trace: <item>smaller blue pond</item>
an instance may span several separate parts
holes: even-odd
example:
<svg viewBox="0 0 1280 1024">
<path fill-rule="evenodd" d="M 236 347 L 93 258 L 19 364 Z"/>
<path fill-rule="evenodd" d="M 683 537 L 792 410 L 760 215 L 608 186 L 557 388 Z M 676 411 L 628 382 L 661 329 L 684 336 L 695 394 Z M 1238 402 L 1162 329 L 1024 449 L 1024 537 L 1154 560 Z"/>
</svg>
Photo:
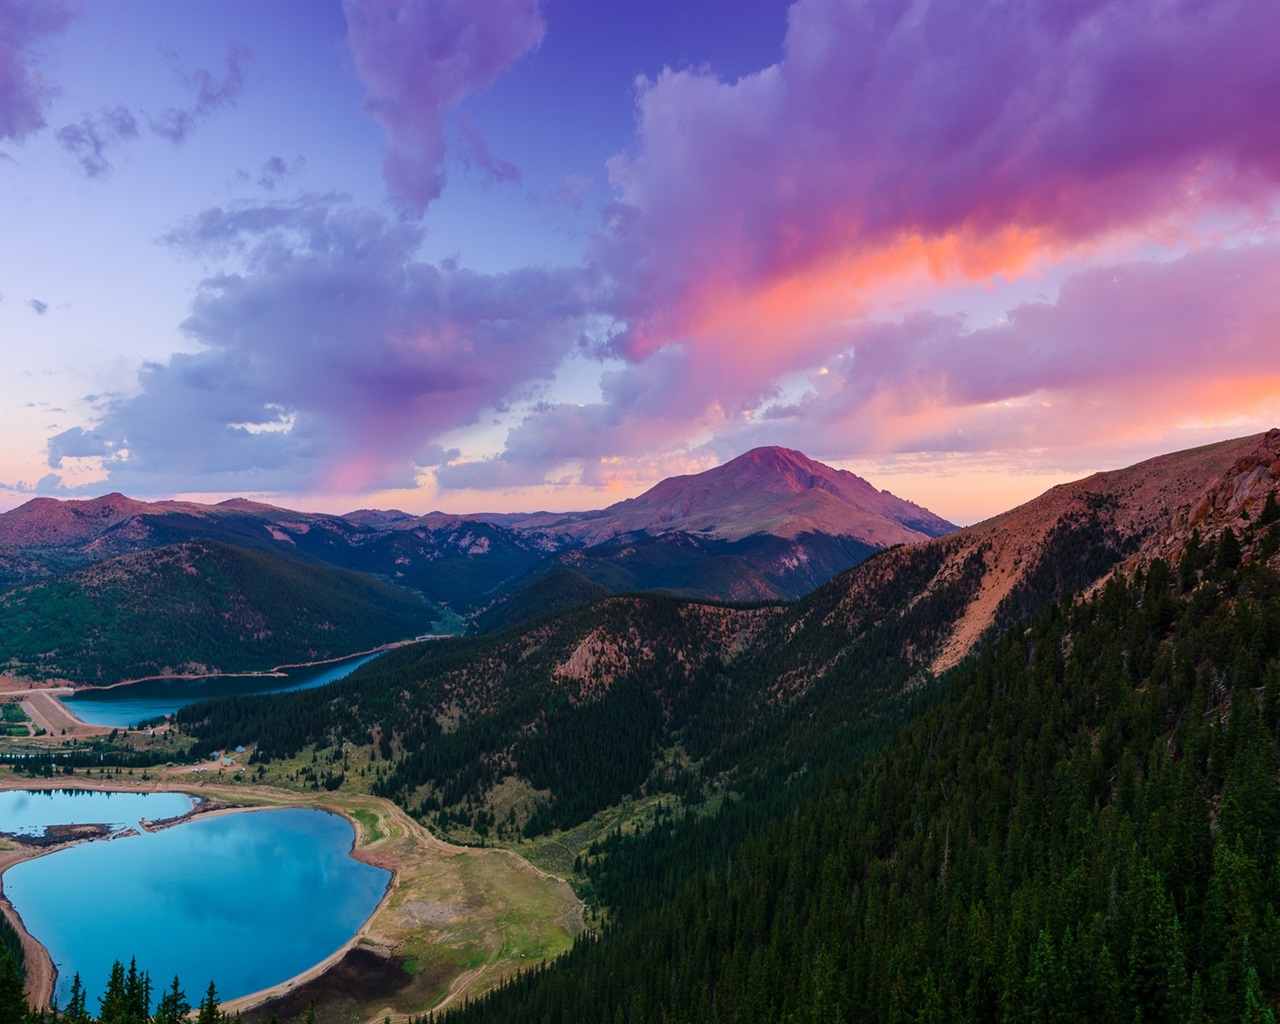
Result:
<svg viewBox="0 0 1280 1024">
<path fill-rule="evenodd" d="M 175 712 L 179 708 L 199 701 L 221 696 L 278 693 L 317 687 L 343 678 L 379 655 L 373 653 L 315 666 L 286 669 L 280 676 L 212 676 L 194 679 L 182 678 L 165 678 L 149 680 L 102 689 L 85 690 L 63 699 L 70 710 L 88 724 L 125 727 Z"/>
<path fill-rule="evenodd" d="M 179 817 L 191 810 L 195 802 L 192 797 L 178 793 L 135 793 L 92 791 L 68 789 L 36 791 L 0 791 L 0 832 L 18 835 L 41 836 L 49 825 L 72 824 L 105 824 L 117 829 L 136 827 L 142 819 L 153 822 Z"/>
<path fill-rule="evenodd" d="M 93 1006 L 106 985 L 112 963 L 136 957 L 139 970 L 148 972 L 158 993 L 177 975 L 191 1003 L 197 1002 L 212 978 L 222 999 L 236 998 L 275 985 L 316 965 L 348 941 L 373 912 L 389 883 L 389 872 L 354 860 L 349 854 L 355 835 L 350 823 L 333 814 L 308 809 L 283 809 L 200 817 L 153 834 L 89 842 L 15 865 L 3 874 L 4 889 L 29 931 L 47 947 L 58 971 L 56 997 L 65 1006 L 73 975 L 79 972 Z"/>
</svg>

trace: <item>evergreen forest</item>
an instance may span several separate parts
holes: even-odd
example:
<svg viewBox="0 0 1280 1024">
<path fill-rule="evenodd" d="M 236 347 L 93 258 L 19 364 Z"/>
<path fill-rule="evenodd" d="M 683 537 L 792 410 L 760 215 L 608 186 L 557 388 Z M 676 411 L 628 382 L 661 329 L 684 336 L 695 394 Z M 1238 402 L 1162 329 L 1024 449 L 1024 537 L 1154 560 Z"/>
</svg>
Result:
<svg viewBox="0 0 1280 1024">
<path fill-rule="evenodd" d="M 762 793 L 751 812 L 735 802 L 717 817 L 660 817 L 647 832 L 612 838 L 586 865 L 612 923 L 558 962 L 526 973 L 482 1001 L 448 1015 L 449 1021 L 691 1021 L 1115 1021 L 1269 1021 L 1280 984 L 1280 788 L 1280 576 L 1270 568 L 1238 564 L 1239 548 L 1226 540 L 1198 566 L 1176 571 L 1160 560 L 1129 581 L 1117 576 L 1093 599 L 1056 603 L 1029 623 L 1010 629 L 939 683 L 940 696 L 880 751 L 810 782 L 801 796 Z"/>
<path fill-rule="evenodd" d="M 1273 1022 L 1280 983 L 1280 573 L 1270 566 L 1280 541 L 1280 514 L 1272 497 L 1258 520 L 1202 544 L 1197 533 L 1178 563 L 1157 559 L 1080 597 L 1060 573 L 1016 597 L 1017 610 L 963 662 L 935 679 L 904 650 L 942 627 L 972 592 L 982 561 L 978 550 L 923 599 L 899 600 L 935 571 L 940 547 L 902 561 L 880 604 L 840 610 L 836 589 L 824 588 L 794 606 L 704 606 L 656 595 L 612 599 L 493 636 L 409 647 L 327 689 L 191 707 L 179 719 L 195 743 L 252 739 L 263 761 L 357 743 L 374 752 L 372 787 L 433 826 L 479 804 L 486 786 L 513 772 L 548 792 L 504 838 L 514 843 L 585 820 L 602 807 L 642 794 L 660 797 L 644 826 L 609 832 L 576 859 L 573 877 L 600 925 L 557 960 L 514 975 L 487 996 L 441 1014 L 451 1024 L 502 1022 L 919 1022 Z M 1063 550 L 1090 546 L 1087 521 L 1060 532 Z"/>
</svg>

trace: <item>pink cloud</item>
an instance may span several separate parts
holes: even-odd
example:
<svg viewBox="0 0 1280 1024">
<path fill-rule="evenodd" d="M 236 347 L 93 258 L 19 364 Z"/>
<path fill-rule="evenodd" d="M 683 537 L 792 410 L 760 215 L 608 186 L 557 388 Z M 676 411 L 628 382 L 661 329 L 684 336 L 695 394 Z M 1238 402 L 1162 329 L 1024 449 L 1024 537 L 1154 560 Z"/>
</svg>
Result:
<svg viewBox="0 0 1280 1024">
<path fill-rule="evenodd" d="M 501 459 L 442 473 L 444 486 L 477 486 L 487 481 L 516 482 L 510 466 L 522 466 L 519 483 L 537 482 L 553 466 L 575 458 L 584 464 L 583 483 L 606 486 L 612 478 L 612 459 L 726 458 L 760 444 L 784 444 L 833 461 L 890 452 L 970 452 L 1087 449 L 1090 466 L 1109 445 L 1142 451 L 1142 441 L 1174 435 L 1201 424 L 1263 421 L 1280 414 L 1280 372 L 1275 359 L 1280 308 L 1280 242 L 1232 249 L 1204 249 L 1167 262 L 1141 261 L 1083 271 L 1064 282 L 1056 301 L 1020 304 L 995 325 L 970 330 L 962 317 L 917 310 L 892 322 L 862 322 L 823 334 L 803 394 L 783 400 L 768 386 L 748 397 L 732 363 L 718 373 L 702 348 L 669 346 L 650 358 L 605 375 L 602 402 L 542 406 L 511 430 Z M 720 395 L 742 395 L 737 405 Z"/>
<path fill-rule="evenodd" d="M 372 0 L 344 0 L 349 46 L 357 75 L 368 89 L 363 109 L 383 127 L 388 137 L 383 174 L 394 197 L 406 210 L 420 214 L 444 187 L 445 119 L 469 94 L 489 86 L 506 67 L 541 43 L 546 27 L 537 3 L 530 0 L 490 0 L 480 3 L 458 0 L 376 2 Z"/>
<path fill-rule="evenodd" d="M 802 0 L 790 9 L 783 60 L 759 72 L 728 83 L 703 70 L 666 71 L 637 85 L 638 134 L 634 146 L 609 164 L 618 200 L 593 244 L 591 258 L 617 282 L 616 310 L 630 325 L 618 351 L 640 359 L 668 341 L 697 333 L 708 294 L 735 297 L 900 244 L 906 238 L 959 239 L 972 246 L 1015 228 L 1045 246 L 1069 244 L 1223 204 L 1267 204 L 1280 181 L 1280 136 L 1270 130 L 1280 83 L 1273 41 L 1280 37 L 1280 5 L 1261 3 L 938 4 L 890 5 Z"/>
<path fill-rule="evenodd" d="M 968 451 L 1052 448 L 1111 442 L 1165 432 L 1174 424 L 1264 416 L 1280 411 L 1280 371 L 1275 365 L 1280 296 L 1273 284 L 1280 272 L 1280 243 L 1229 249 L 1207 249 L 1167 262 L 1138 262 L 1083 271 L 1065 282 L 1056 301 L 1019 305 L 996 325 L 969 331 L 960 317 L 918 312 L 893 323 L 862 325 L 851 332 L 846 344 L 799 402 L 764 409 L 769 430 L 849 438 L 848 455 L 890 451 Z"/>
<path fill-rule="evenodd" d="M 64 31 L 78 15 L 72 5 L 57 2 L 31 3 L 14 0 L 0 0 L 0 139 L 20 140 L 44 127 L 46 110 L 55 90 L 41 73 L 39 50 L 45 39 Z"/>
</svg>

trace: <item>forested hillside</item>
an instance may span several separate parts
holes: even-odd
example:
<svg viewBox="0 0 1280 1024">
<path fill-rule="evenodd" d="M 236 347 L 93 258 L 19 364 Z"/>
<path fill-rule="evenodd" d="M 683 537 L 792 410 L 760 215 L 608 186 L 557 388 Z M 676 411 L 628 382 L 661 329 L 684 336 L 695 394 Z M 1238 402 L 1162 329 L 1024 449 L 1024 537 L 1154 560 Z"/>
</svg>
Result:
<svg viewBox="0 0 1280 1024">
<path fill-rule="evenodd" d="M 981 584 L 985 548 L 956 560 L 951 541 L 880 553 L 793 605 L 713 606 L 652 594 L 610 598 L 492 636 L 440 641 L 392 652 L 329 688 L 263 697 L 230 698 L 184 708 L 176 718 L 182 731 L 208 747 L 255 743 L 255 762 L 292 758 L 312 745 L 324 750 L 355 742 L 375 751 L 373 789 L 445 831 L 460 825 L 464 839 L 536 834 L 577 824 L 625 796 L 657 792 L 702 793 L 707 787 L 742 791 L 756 775 L 798 772 L 895 720 L 930 687 L 929 660 Z M 497 807 L 491 796 L 508 777 L 520 781 L 518 806 Z M 585 590 L 574 577 L 561 577 L 566 602 Z M 1039 607 L 1058 596 L 1051 588 L 1039 596 Z"/>
<path fill-rule="evenodd" d="M 1158 560 L 1131 580 L 1115 578 L 1093 599 L 1052 605 L 1028 626 L 1015 627 L 941 681 L 945 697 L 903 729 L 887 750 L 838 771 L 795 802 L 780 774 L 753 816 L 735 805 L 715 819 L 660 820 L 647 835 L 613 839 L 587 860 L 595 891 L 609 904 L 615 922 L 599 940 L 585 940 L 561 962 L 529 973 L 480 1003 L 447 1016 L 450 1021 L 1005 1021 L 1264 1021 L 1280 989 L 1280 876 L 1275 869 L 1280 833 L 1280 574 L 1260 564 L 1242 565 L 1236 534 L 1226 532 L 1213 549 L 1178 567 Z"/>
<path fill-rule="evenodd" d="M 83 685 L 107 684 L 150 675 L 247 671 L 337 657 L 426 632 L 435 617 L 432 607 L 408 592 L 364 575 L 204 540 L 111 559 L 0 595 L 0 664 L 32 678 L 64 677 Z"/>
<path fill-rule="evenodd" d="M 462 1014 L 462 1020 L 1262 1020 L 1280 989 L 1280 603 L 1280 514 L 1269 465 L 1233 451 L 1222 476 L 1179 484 L 1201 503 L 1192 511 L 1156 505 L 1173 534 L 1131 524 L 1149 500 L 1124 472 L 1116 489 L 1067 488 L 981 529 L 879 554 L 792 606 L 711 606 L 655 595 L 607 598 L 497 635 L 406 647 L 327 689 L 184 708 L 179 725 L 200 744 L 256 743 L 257 762 L 311 755 L 292 783 L 373 788 L 455 839 L 516 841 L 568 829 L 630 798 L 648 795 L 649 830 L 602 833 L 576 847 L 575 880 L 609 924 L 557 965 L 532 972 Z M 358 783 L 338 773 L 349 745 L 366 746 L 373 759 Z M 940 675 L 932 671 L 969 622 L 971 656 Z M 1035 544 L 1014 528 L 1045 507 L 1057 517 L 1035 525 Z M 1021 561 L 1017 580 L 992 586 L 992 574 Z"/>
</svg>

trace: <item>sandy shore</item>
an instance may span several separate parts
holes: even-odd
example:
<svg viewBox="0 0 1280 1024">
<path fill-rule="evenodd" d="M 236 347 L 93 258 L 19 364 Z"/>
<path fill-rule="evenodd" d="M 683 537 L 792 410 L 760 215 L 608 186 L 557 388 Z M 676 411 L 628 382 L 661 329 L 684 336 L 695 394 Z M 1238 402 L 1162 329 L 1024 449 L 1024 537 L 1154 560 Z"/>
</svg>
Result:
<svg viewBox="0 0 1280 1024">
<path fill-rule="evenodd" d="M 46 949 L 27 930 L 23 921 L 6 896 L 0 894 L 0 910 L 18 935 L 23 949 L 26 971 L 26 991 L 29 1004 L 39 1007 L 49 1007 L 52 998 L 56 976 L 56 972 Z M 31 858 L 32 854 L 25 848 L 14 848 L 0 851 L 0 876 L 12 865 Z"/>
<path fill-rule="evenodd" d="M 50 737 L 75 737 L 80 738 L 105 734 L 111 731 L 110 727 L 86 723 L 67 707 L 59 698 L 74 692 L 64 689 L 34 691 L 21 702 L 21 706 L 38 728 L 43 728 Z"/>
</svg>

